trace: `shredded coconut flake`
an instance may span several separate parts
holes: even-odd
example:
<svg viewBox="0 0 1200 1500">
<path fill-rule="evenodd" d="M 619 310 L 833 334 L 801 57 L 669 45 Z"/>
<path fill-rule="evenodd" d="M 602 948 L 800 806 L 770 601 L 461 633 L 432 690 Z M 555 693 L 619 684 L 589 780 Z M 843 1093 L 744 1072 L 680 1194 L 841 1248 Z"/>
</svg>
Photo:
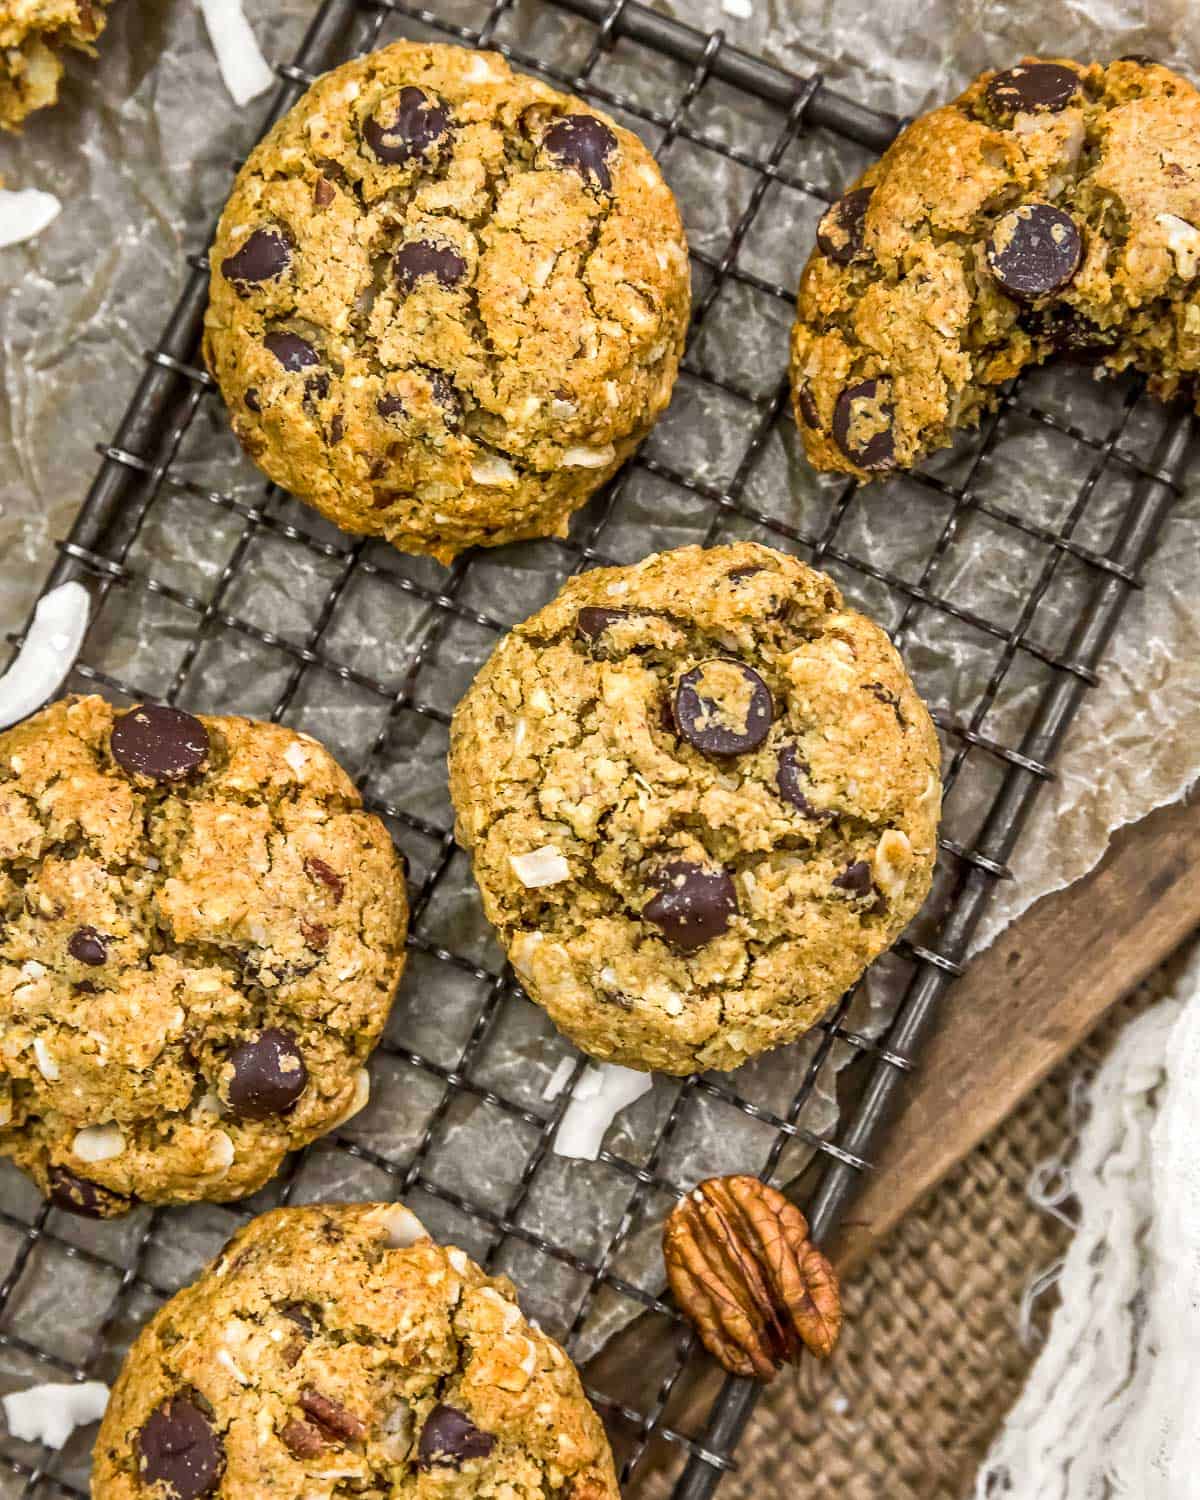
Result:
<svg viewBox="0 0 1200 1500">
<path fill-rule="evenodd" d="M 234 1161 L 236 1153 L 233 1141 L 229 1135 L 223 1131 L 214 1131 L 212 1140 L 210 1152 L 211 1172 L 226 1173 Z"/>
<path fill-rule="evenodd" d="M 16 659 L 0 680 L 0 731 L 29 716 L 54 696 L 70 671 L 86 631 L 90 609 L 90 600 L 87 590 L 79 582 L 69 582 L 47 593 L 38 604 L 29 632 Z"/>
<path fill-rule="evenodd" d="M 82 1128 L 75 1135 L 72 1145 L 73 1154 L 84 1162 L 97 1163 L 120 1156 L 125 1150 L 125 1139 L 120 1127 L 114 1122 L 110 1121 L 105 1123 Z"/>
<path fill-rule="evenodd" d="M 239 1367 L 228 1350 L 222 1348 L 217 1351 L 216 1357 L 218 1362 L 225 1367 L 239 1384 L 245 1386 L 250 1384 L 250 1379 Z"/>
<path fill-rule="evenodd" d="M 564 1057 L 559 1062 L 544 1090 L 542 1096 L 543 1100 L 551 1102 L 557 1099 L 569 1081 L 575 1068 L 575 1061 L 570 1057 Z"/>
<path fill-rule="evenodd" d="M 564 856 L 550 844 L 524 855 L 510 856 L 510 864 L 518 879 L 528 888 L 538 888 L 554 885 L 570 878 L 570 869 Z"/>
<path fill-rule="evenodd" d="M 24 242 L 35 237 L 61 213 L 61 202 L 52 194 L 34 189 L 9 190 L 0 188 L 0 248 Z"/>
<path fill-rule="evenodd" d="M 513 465 L 504 459 L 494 455 L 475 460 L 471 467 L 471 476 L 475 483 L 491 487 L 515 483 L 518 477 Z"/>
<path fill-rule="evenodd" d="M 25 1442 L 38 1442 L 55 1449 L 61 1449 L 75 1428 L 96 1422 L 104 1415 L 110 1389 L 98 1380 L 71 1384 L 43 1384 L 0 1397 L 10 1435 Z"/>
<path fill-rule="evenodd" d="M 573 446 L 565 450 L 562 462 L 565 467 L 599 468 L 610 464 L 615 458 L 615 446 L 610 443 L 601 447 Z"/>
<path fill-rule="evenodd" d="M 553 1143 L 553 1152 L 565 1157 L 593 1161 L 598 1158 L 604 1136 L 618 1113 L 644 1095 L 652 1086 L 652 1076 L 615 1065 L 590 1066 L 576 1086 Z"/>
<path fill-rule="evenodd" d="M 737 19 L 743 20 L 751 18 L 753 11 L 751 0 L 722 0 L 722 9 L 725 14 Z"/>
<path fill-rule="evenodd" d="M 385 1233 L 385 1246 L 392 1249 L 403 1249 L 430 1238 L 428 1231 L 415 1214 L 402 1204 L 392 1204 L 381 1210 L 378 1216 Z"/>
<path fill-rule="evenodd" d="M 274 74 L 265 59 L 243 11 L 241 0 L 198 0 L 225 85 L 237 105 L 241 107 L 270 88 L 274 82 Z"/>
<path fill-rule="evenodd" d="M 38 1068 L 46 1080 L 52 1082 L 57 1081 L 61 1075 L 57 1062 L 44 1041 L 40 1036 L 33 1040 L 33 1048 Z"/>
</svg>

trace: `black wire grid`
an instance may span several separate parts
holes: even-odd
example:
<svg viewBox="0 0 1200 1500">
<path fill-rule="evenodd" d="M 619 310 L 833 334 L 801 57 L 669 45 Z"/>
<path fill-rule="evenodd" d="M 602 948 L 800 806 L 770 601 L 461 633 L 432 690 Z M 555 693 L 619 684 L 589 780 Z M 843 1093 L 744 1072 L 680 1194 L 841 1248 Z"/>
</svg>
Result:
<svg viewBox="0 0 1200 1500">
<path fill-rule="evenodd" d="M 259 712 L 331 738 L 410 858 L 413 907 L 410 971 L 373 1071 L 428 1099 L 422 1129 L 406 1142 L 347 1128 L 292 1160 L 284 1177 L 251 1204 L 136 1213 L 119 1224 L 88 1225 L 47 1207 L 14 1171 L 0 1179 L 0 1351 L 31 1380 L 110 1378 L 137 1327 L 254 1209 L 324 1195 L 406 1197 L 433 1229 L 518 1279 L 527 1307 L 574 1348 L 600 1307 L 649 1317 L 636 1375 L 588 1385 L 611 1433 L 628 1494 L 664 1463 L 677 1473 L 675 1500 L 705 1500 L 729 1469 L 757 1388 L 732 1377 L 698 1424 L 685 1398 L 703 1355 L 677 1311 L 624 1258 L 691 1182 L 673 1164 L 698 1112 L 733 1111 L 761 1127 L 763 1176 L 788 1177 L 812 1154 L 802 1193 L 817 1238 L 828 1243 L 865 1170 L 946 988 L 962 972 L 969 941 L 1086 689 L 1175 494 L 1191 422 L 1149 400 L 1135 380 L 1107 382 L 1097 398 L 1079 375 L 1033 376 L 1008 392 L 997 415 L 920 475 L 869 490 L 813 476 L 795 456 L 784 367 L 795 276 L 819 212 L 899 124 L 832 91 L 628 0 L 444 0 L 433 12 L 396 0 L 326 0 L 280 85 L 268 123 L 287 110 L 318 71 L 405 34 L 483 45 L 618 114 L 654 147 L 685 208 L 697 285 L 691 342 L 675 404 L 720 402 L 722 435 L 738 449 L 723 463 L 664 421 L 640 454 L 576 519 L 570 538 L 506 549 L 548 598 L 568 572 L 687 540 L 764 539 L 826 568 L 891 630 L 917 675 L 944 638 L 964 652 L 963 680 L 987 685 L 934 708 L 943 740 L 947 813 L 938 881 L 924 918 L 889 960 L 902 1002 L 882 1037 L 857 1029 L 848 996 L 796 1057 L 785 1097 L 756 1095 L 744 1072 L 658 1085 L 648 1131 L 618 1134 L 595 1168 L 572 1168 L 580 1197 L 554 1239 L 528 1228 L 529 1208 L 567 1169 L 549 1148 L 571 1089 L 547 1104 L 540 1086 L 556 1055 L 576 1058 L 523 996 L 484 937 L 459 952 L 445 936 L 443 893 L 458 916 L 474 902 L 447 820 L 415 810 L 387 773 L 406 769 L 405 746 L 443 742 L 460 681 L 438 653 L 482 659 L 506 625 L 488 610 L 498 553 L 461 558 L 448 572 L 338 533 L 264 483 L 251 503 L 206 479 L 189 458 L 189 432 L 224 422 L 211 379 L 196 363 L 208 272 L 200 255 L 142 379 L 46 587 L 81 578 L 93 592 L 93 627 L 71 685 L 113 697 Z M 0 1439 L 0 1500 L 85 1493 L 87 1445 L 74 1442 L 63 1453 Z M 267 548 L 318 584 L 298 631 L 255 622 L 255 593 Z M 204 594 L 182 584 L 142 543 L 159 527 L 167 538 L 184 517 L 213 532 L 214 565 Z M 339 625 L 349 600 L 366 588 L 385 601 L 403 641 L 388 661 L 365 659 Z M 818 1078 L 853 1054 L 863 1087 L 832 1139 L 804 1124 Z M 982 526 L 1010 559 L 1009 582 L 993 589 L 960 569 L 960 546 Z M 768 318 L 777 332 L 775 365 L 739 369 L 728 322 Z M 166 613 L 163 677 L 129 653 L 123 622 Z M 510 1157 L 506 1191 L 474 1191 L 469 1157 L 487 1149 L 472 1120 Z M 620 1179 L 625 1196 L 615 1222 L 587 1225 L 590 1172 Z M 335 691 L 335 719 L 359 723 L 346 705 L 373 704 L 370 733 L 347 745 L 311 704 Z M 1044 507 L 1006 505 L 1006 478 L 1032 461 L 1043 476 Z M 84 1299 L 96 1316 L 52 1329 L 57 1299 Z M 452 1036 L 422 996 L 460 993 Z M 905 538 L 901 563 L 880 564 L 874 538 L 888 530 Z M 707 199 L 713 168 L 733 183 L 723 221 Z M 500 1037 L 543 1071 L 497 1063 Z"/>
</svg>

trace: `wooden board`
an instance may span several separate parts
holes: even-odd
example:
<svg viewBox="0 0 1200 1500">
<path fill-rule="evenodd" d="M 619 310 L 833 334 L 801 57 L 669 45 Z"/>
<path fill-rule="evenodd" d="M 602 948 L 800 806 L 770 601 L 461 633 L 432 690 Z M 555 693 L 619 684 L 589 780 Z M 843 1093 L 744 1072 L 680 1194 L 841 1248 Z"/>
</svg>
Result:
<svg viewBox="0 0 1200 1500">
<path fill-rule="evenodd" d="M 1083 1039 L 1108 1008 L 1139 983 L 1200 924 L 1200 796 L 1160 811 L 1117 834 L 1102 864 L 1076 884 L 1041 900 L 998 938 L 945 995 L 944 1010 L 874 1174 L 855 1203 L 833 1249 L 840 1268 L 850 1269 Z"/>
</svg>

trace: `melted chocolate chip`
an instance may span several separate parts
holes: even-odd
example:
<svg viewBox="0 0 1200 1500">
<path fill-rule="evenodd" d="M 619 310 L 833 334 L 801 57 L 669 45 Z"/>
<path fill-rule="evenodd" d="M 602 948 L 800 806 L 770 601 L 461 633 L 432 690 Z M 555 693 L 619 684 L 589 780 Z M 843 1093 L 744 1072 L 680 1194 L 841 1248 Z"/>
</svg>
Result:
<svg viewBox="0 0 1200 1500">
<path fill-rule="evenodd" d="M 725 870 L 708 868 L 687 860 L 673 860 L 654 873 L 653 882 L 658 892 L 642 910 L 642 917 L 659 927 L 666 941 L 681 952 L 691 953 L 723 934 L 738 911 L 736 892 L 732 879 Z"/>
<path fill-rule="evenodd" d="M 867 379 L 844 389 L 838 396 L 833 415 L 833 436 L 846 457 L 861 468 L 869 470 L 885 470 L 893 466 L 895 461 L 895 447 L 892 427 L 893 409 L 885 397 L 885 389 L 877 379 Z"/>
<path fill-rule="evenodd" d="M 827 208 L 819 222 L 816 236 L 818 247 L 825 256 L 839 264 L 848 265 L 858 260 L 870 258 L 864 248 L 865 217 L 871 200 L 872 189 L 863 188 L 850 191 Z"/>
<path fill-rule="evenodd" d="M 820 418 L 815 398 L 806 382 L 800 381 L 797 386 L 796 391 L 797 404 L 803 421 L 810 429 L 820 429 Z"/>
<path fill-rule="evenodd" d="M 335 446 L 341 442 L 344 436 L 344 420 L 341 413 L 337 411 L 334 415 L 330 424 L 329 441 L 331 446 Z"/>
<path fill-rule="evenodd" d="M 426 1471 L 434 1467 L 460 1468 L 469 1460 L 488 1458 L 495 1445 L 495 1438 L 477 1427 L 462 1411 L 445 1404 L 439 1404 L 433 1409 L 422 1430 L 418 1444 L 417 1467 Z"/>
<path fill-rule="evenodd" d="M 140 705 L 116 720 L 110 742 L 113 758 L 126 772 L 164 783 L 183 779 L 203 766 L 210 749 L 209 736 L 203 724 L 192 716 L 176 708 L 158 705 Z"/>
<path fill-rule="evenodd" d="M 810 785 L 811 770 L 808 764 L 800 759 L 796 746 L 788 744 L 779 749 L 776 784 L 781 797 L 805 817 L 815 821 L 826 822 L 834 819 L 834 812 L 813 806 L 803 789 Z"/>
<path fill-rule="evenodd" d="M 243 399 L 244 403 L 247 409 L 256 414 L 261 413 L 261 403 L 259 394 L 256 388 L 249 388 L 244 392 Z"/>
<path fill-rule="evenodd" d="M 871 893 L 873 886 L 871 867 L 866 861 L 855 861 L 848 865 L 843 872 L 833 879 L 832 886 L 855 897 L 864 897 Z"/>
<path fill-rule="evenodd" d="M 140 1478 L 147 1486 L 160 1483 L 179 1500 L 197 1500 L 217 1489 L 225 1465 L 225 1456 L 221 1438 L 198 1407 L 182 1396 L 175 1396 L 154 1410 L 136 1437 Z"/>
<path fill-rule="evenodd" d="M 1044 309 L 1032 311 L 1022 322 L 1034 336 L 1046 338 L 1052 343 L 1055 353 L 1073 362 L 1086 365 L 1098 365 L 1115 346 L 1117 337 L 1114 331 L 1100 327 L 1073 308 L 1065 305 L 1053 305 Z"/>
<path fill-rule="evenodd" d="M 311 400 L 325 399 L 328 395 L 330 387 L 330 379 L 327 372 L 322 371 L 317 374 L 308 378 L 305 384 L 305 394 Z"/>
<path fill-rule="evenodd" d="M 402 165 L 412 160 L 427 156 L 446 140 L 451 130 L 450 112 L 445 102 L 419 88 L 410 85 L 385 98 L 363 125 L 363 136 L 372 153 L 379 161 L 389 165 Z"/>
<path fill-rule="evenodd" d="M 625 609 L 594 606 L 585 606 L 579 610 L 576 619 L 576 633 L 582 638 L 589 641 L 595 641 L 601 636 L 614 624 L 629 617 L 630 612 Z"/>
<path fill-rule="evenodd" d="M 427 375 L 435 404 L 442 410 L 447 426 L 453 430 L 457 429 L 463 418 L 463 404 L 462 399 L 450 376 L 439 370 L 428 370 Z"/>
<path fill-rule="evenodd" d="M 732 569 L 726 576 L 729 582 L 738 583 L 748 578 L 766 571 L 765 566 L 758 564 L 749 564 Z"/>
<path fill-rule="evenodd" d="M 67 945 L 68 954 L 77 961 L 90 966 L 99 967 L 107 962 L 107 949 L 105 941 L 95 928 L 84 925 L 72 933 Z"/>
<path fill-rule="evenodd" d="M 1058 63 L 1034 63 L 1020 65 L 996 75 L 987 85 L 986 96 L 993 110 L 1003 116 L 1026 112 L 1043 112 L 1056 113 L 1066 108 L 1080 88 L 1080 76 L 1072 69 Z"/>
<path fill-rule="evenodd" d="M 592 179 L 607 193 L 612 187 L 609 159 L 617 149 L 617 138 L 609 127 L 593 115 L 570 115 L 557 120 L 543 136 L 543 146 L 549 154 L 562 164 L 575 169 L 585 181 Z"/>
<path fill-rule="evenodd" d="M 446 289 L 452 289 L 463 281 L 467 272 L 467 262 L 453 248 L 420 240 L 410 242 L 399 249 L 393 260 L 393 271 L 397 285 L 402 293 L 409 294 L 421 279 L 431 278 Z"/>
<path fill-rule="evenodd" d="M 701 752 L 713 756 L 728 756 L 744 754 L 757 748 L 766 738 L 773 720 L 773 704 L 769 690 L 758 673 L 744 663 L 718 658 L 700 664 L 683 674 L 677 685 L 674 700 L 674 717 L 680 735 Z"/>
<path fill-rule="evenodd" d="M 284 331 L 273 331 L 264 336 L 264 346 L 288 372 L 296 372 L 319 363 L 319 356 L 312 345 L 295 333 Z"/>
<path fill-rule="evenodd" d="M 49 1167 L 49 1199 L 57 1208 L 83 1217 L 97 1219 L 119 1216 L 133 1207 L 135 1200 L 117 1193 L 98 1184 L 79 1177 L 61 1165 L 54 1164 Z"/>
<path fill-rule="evenodd" d="M 237 252 L 222 261 L 221 272 L 226 279 L 241 287 L 279 278 L 291 264 L 291 246 L 286 237 L 276 229 L 261 228 L 254 231 Z"/>
<path fill-rule="evenodd" d="M 892 709 L 900 729 L 907 729 L 907 722 L 902 709 L 898 695 L 884 687 L 880 682 L 865 683 L 865 690 L 880 702 L 885 704 Z"/>
<path fill-rule="evenodd" d="M 1078 269 L 1082 254 L 1082 240 L 1074 222 L 1066 212 L 1049 203 L 1025 204 L 1003 216 L 994 228 L 987 247 L 987 262 L 998 284 L 1013 297 L 1024 300 L 1033 299 L 1059 291 L 1069 283 Z"/>
<path fill-rule="evenodd" d="M 308 1072 L 302 1055 L 292 1035 L 281 1028 L 268 1028 L 257 1037 L 239 1045 L 230 1056 L 233 1074 L 228 1086 L 228 1102 L 235 1115 L 244 1119 L 265 1119 L 284 1114 L 294 1106 L 307 1086 Z"/>
<path fill-rule="evenodd" d="M 395 416 L 405 416 L 406 408 L 403 398 L 397 394 L 385 394 L 376 401 L 376 409 L 379 415 L 385 419 Z"/>
</svg>

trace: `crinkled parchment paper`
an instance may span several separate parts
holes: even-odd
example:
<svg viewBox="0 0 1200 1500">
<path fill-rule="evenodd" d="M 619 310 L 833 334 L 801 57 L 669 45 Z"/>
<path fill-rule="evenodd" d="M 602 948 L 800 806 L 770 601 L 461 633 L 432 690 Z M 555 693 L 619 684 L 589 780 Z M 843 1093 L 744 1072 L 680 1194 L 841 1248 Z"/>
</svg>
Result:
<svg viewBox="0 0 1200 1500">
<path fill-rule="evenodd" d="M 183 277 L 183 254 L 198 249 L 264 109 L 230 105 L 194 5 L 117 0 L 98 64 L 72 59 L 65 102 L 16 141 L 0 140 L 0 171 L 10 184 L 54 190 L 65 211 L 36 243 L 0 252 L 0 629 L 19 628 L 95 468 L 94 444 L 111 436 Z M 1018 883 L 1000 892 L 987 931 L 1096 862 L 1113 828 L 1180 794 L 1200 769 L 1200 607 L 1194 581 L 1200 546 L 1200 485 L 1192 485 L 1175 511 L 1103 671 L 1062 752 L 1060 782 L 1044 794 L 1016 862 Z M 748 21 L 725 16 L 716 0 L 666 7 L 802 73 L 821 66 L 836 87 L 904 115 L 954 93 L 977 70 L 1032 50 L 1088 57 L 1147 50 L 1200 77 L 1200 33 L 1185 34 L 1187 6 L 1115 0 L 1070 4 L 758 0 Z M 506 1214 L 518 1191 L 532 1127 L 464 1094 L 439 1118 L 427 1167 L 440 1186 Z M 8 1326 L 65 1361 L 85 1360 L 117 1282 L 113 1273 L 39 1245 L 10 1305 Z M 517 1210 L 519 1224 L 595 1262 L 621 1220 L 634 1184 L 609 1168 L 548 1158 Z M 392 1040 L 454 1069 L 482 1003 L 479 981 L 416 954 L 392 1023 Z M 685 380 L 649 451 L 716 484 L 729 482 L 754 415 L 702 382 Z M 977 479 L 991 499 L 1055 525 L 1079 480 L 1055 435 L 1014 421 Z M 679 1183 L 763 1162 L 775 1133 L 712 1095 L 697 1094 L 655 1172 Z M 205 597 L 237 531 L 229 514 L 174 499 L 135 547 L 134 565 Z M 472 1072 L 480 1084 L 545 1114 L 542 1091 L 568 1049 L 533 1007 L 508 999 Z M 1007 623 L 1027 579 L 1027 557 L 1007 530 L 965 518 L 936 587 Z M 263 627 L 302 637 L 333 567 L 315 553 L 261 542 L 250 581 L 227 605 Z M 969 712 L 995 659 L 996 643 L 921 615 L 904 632 L 904 649 L 925 695 L 952 713 Z M 432 1075 L 378 1056 L 372 1104 L 345 1134 L 379 1156 L 403 1163 L 434 1117 L 443 1089 Z M 782 367 L 786 311 L 742 308 L 735 287 L 714 312 L 699 351 L 704 361 L 769 394 Z M 858 500 L 839 537 L 845 546 L 914 580 L 946 514 L 925 498 L 904 511 L 875 491 Z M 697 247 L 719 254 L 746 198 L 746 174 L 678 141 L 664 159 Z M 637 474 L 601 544 L 621 561 L 703 537 L 710 510 Z M 383 675 L 423 623 L 419 601 L 391 593 L 383 606 L 366 586 L 348 596 L 327 640 L 340 659 Z M 819 534 L 837 488 L 806 470 L 784 426 L 769 438 L 745 492 L 750 504 Z M 185 625 L 162 603 L 122 604 L 114 593 L 106 662 L 151 689 L 178 657 Z M 564 560 L 536 543 L 473 566 L 467 602 L 501 620 L 516 620 L 556 586 Z M 229 1209 L 179 1210 L 162 1222 L 141 1267 L 150 1286 L 167 1289 L 190 1276 L 236 1221 Z M 448 827 L 442 740 L 427 726 L 396 748 L 376 787 L 434 825 Z M 530 1313 L 563 1334 L 587 1290 L 587 1275 L 507 1239 L 498 1261 L 519 1280 Z M 483 923 L 464 861 L 454 860 L 424 920 L 423 933 L 495 973 L 501 959 Z M 817 211 L 796 194 L 763 210 L 739 264 L 783 283 L 794 281 Z M 290 714 L 358 768 L 381 711 L 314 682 Z M 185 471 L 247 504 L 259 503 L 263 487 L 231 442 L 215 402 L 186 441 Z M 277 690 L 249 651 L 205 657 L 194 676 L 194 706 L 262 710 Z M 295 1184 L 295 1199 L 396 1193 L 398 1179 L 340 1150 L 310 1155 Z M 1122 400 L 1118 384 L 1048 377 L 1030 382 L 1029 397 L 1092 433 L 1105 434 Z M 591 32 L 520 1 L 499 34 L 519 45 L 553 45 L 566 69 L 584 60 Z M 784 1112 L 815 1041 L 747 1066 L 733 1080 L 743 1099 Z M 492 641 L 454 626 L 420 692 L 449 708 Z M 609 1149 L 640 1164 L 680 1085 L 664 1078 L 609 1133 Z M 656 1218 L 670 1200 L 651 1194 L 612 1268 L 649 1291 L 661 1285 Z M 307 0 L 247 0 L 267 56 L 289 60 L 315 7 Z M 655 103 L 679 90 L 679 74 L 620 47 L 596 78 Z M 750 120 L 738 95 L 704 92 L 704 129 L 769 148 L 779 115 Z M 1009 674 L 986 732 L 1015 744 L 1041 680 L 1020 660 Z M 432 1229 L 485 1254 L 490 1240 L 481 1224 L 418 1189 L 411 1198 Z M 140 1234 L 139 1215 L 124 1225 L 59 1224 L 56 1231 L 120 1263 Z M 795 148 L 794 170 L 836 186 L 864 160 L 815 140 Z M 996 780 L 981 772 L 947 807 L 947 831 L 969 842 Z M 585 1356 L 636 1308 L 606 1289 L 589 1313 L 574 1349 Z M 879 1031 L 893 1002 L 898 966 L 884 960 L 852 1019 L 862 1030 Z M 1060 648 L 1074 600 L 1070 573 L 1058 579 L 1037 619 L 1037 638 Z M 860 572 L 834 569 L 851 597 L 894 629 L 897 603 Z M 1081 536 L 1098 547 L 1128 495 L 1117 475 L 1097 498 Z M 833 1072 L 848 1054 L 836 1049 L 802 1121 L 816 1133 L 834 1127 Z M 94 1368 L 104 1373 L 152 1300 L 139 1282 Z M 0 1380 L 11 1386 L 45 1378 L 45 1368 L 15 1345 L 0 1344 Z M 5 1211 L 28 1219 L 36 1205 L 27 1184 L 4 1168 L 0 1188 Z M 1137 414 L 1124 443 L 1148 457 L 1158 432 L 1154 410 Z M 470 25 L 486 10 L 481 0 L 444 0 L 438 8 Z M 21 1240 L 0 1225 L 0 1276 Z M 418 880 L 433 853 L 404 839 Z M 782 1178 L 801 1168 L 805 1154 L 797 1143 L 779 1164 Z M 433 566 L 401 559 L 394 566 L 428 582 Z M 751 524 L 732 518 L 721 535 L 759 535 Z M 318 530 L 298 508 L 288 518 Z"/>
</svg>

